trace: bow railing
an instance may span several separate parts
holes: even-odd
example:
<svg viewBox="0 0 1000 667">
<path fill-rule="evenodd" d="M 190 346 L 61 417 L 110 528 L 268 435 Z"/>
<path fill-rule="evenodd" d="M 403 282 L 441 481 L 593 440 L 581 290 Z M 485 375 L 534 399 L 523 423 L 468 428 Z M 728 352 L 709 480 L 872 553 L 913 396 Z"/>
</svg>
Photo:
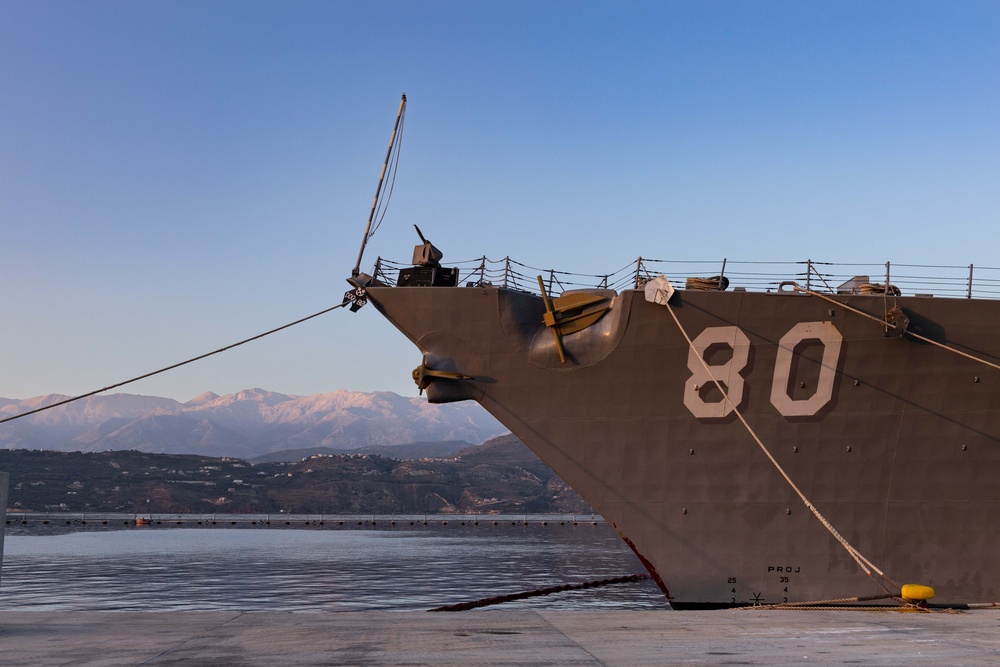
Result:
<svg viewBox="0 0 1000 667">
<path fill-rule="evenodd" d="M 945 265 L 878 263 L 836 263 L 811 260 L 786 262 L 722 260 L 674 260 L 640 257 L 615 271 L 604 274 L 577 273 L 530 266 L 507 257 L 495 261 L 484 256 L 477 259 L 447 263 L 449 267 L 459 268 L 459 286 L 493 286 L 539 294 L 537 276 L 542 276 L 547 292 L 557 295 L 573 289 L 608 289 L 616 291 L 639 288 L 649 279 L 663 274 L 678 288 L 683 288 L 689 279 L 716 277 L 731 290 L 754 292 L 776 292 L 782 282 L 793 280 L 806 289 L 830 294 L 858 292 L 863 285 L 894 286 L 903 295 L 979 299 L 1000 299 L 1000 267 L 965 265 Z M 399 271 L 410 265 L 379 257 L 373 275 L 384 284 L 395 285 Z"/>
</svg>

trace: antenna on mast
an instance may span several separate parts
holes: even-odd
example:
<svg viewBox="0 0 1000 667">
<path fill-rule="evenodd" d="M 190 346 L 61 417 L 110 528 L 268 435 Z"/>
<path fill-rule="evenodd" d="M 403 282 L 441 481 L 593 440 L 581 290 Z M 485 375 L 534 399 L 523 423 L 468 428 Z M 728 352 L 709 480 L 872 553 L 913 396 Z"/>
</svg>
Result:
<svg viewBox="0 0 1000 667">
<path fill-rule="evenodd" d="M 402 97 L 385 159 L 370 213 L 365 230 L 363 240 L 359 252 L 356 264 L 352 271 L 352 277 L 356 277 L 359 275 L 362 258 L 366 245 L 370 237 L 370 231 L 380 196 L 385 176 L 390 160 L 402 116 L 404 112 L 407 99 L 404 92 Z"/>
</svg>

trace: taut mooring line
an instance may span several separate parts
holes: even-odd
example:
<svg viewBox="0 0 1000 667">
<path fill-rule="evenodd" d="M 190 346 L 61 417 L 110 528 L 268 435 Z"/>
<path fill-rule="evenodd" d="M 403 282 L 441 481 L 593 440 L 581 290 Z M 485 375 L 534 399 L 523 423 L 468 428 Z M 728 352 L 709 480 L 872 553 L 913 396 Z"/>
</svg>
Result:
<svg viewBox="0 0 1000 667">
<path fill-rule="evenodd" d="M 24 417 L 57 407 L 141 380 L 200 360 L 267 336 L 320 316 L 347 305 L 348 301 L 339 304 L 295 321 L 221 348 L 172 365 L 114 384 L 83 394 L 6 418 L 0 420 L 0 424 Z"/>
</svg>

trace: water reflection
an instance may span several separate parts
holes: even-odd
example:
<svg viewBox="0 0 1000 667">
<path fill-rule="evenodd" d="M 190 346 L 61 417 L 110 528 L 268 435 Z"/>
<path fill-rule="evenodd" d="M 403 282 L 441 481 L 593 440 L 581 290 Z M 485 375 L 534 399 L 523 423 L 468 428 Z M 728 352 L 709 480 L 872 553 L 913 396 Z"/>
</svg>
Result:
<svg viewBox="0 0 1000 667">
<path fill-rule="evenodd" d="M 295 611 L 422 610 L 438 606 L 567 583 L 577 583 L 644 571 L 640 563 L 611 529 L 604 525 L 485 526 L 464 530 L 430 526 L 412 530 L 221 530 L 187 529 L 79 532 L 56 535 L 7 535 L 0 590 L 0 609 L 181 611 L 190 610 Z M 499 608 L 560 609 L 667 609 L 664 598 L 652 582 L 643 582 L 569 592 L 505 604 Z"/>
</svg>

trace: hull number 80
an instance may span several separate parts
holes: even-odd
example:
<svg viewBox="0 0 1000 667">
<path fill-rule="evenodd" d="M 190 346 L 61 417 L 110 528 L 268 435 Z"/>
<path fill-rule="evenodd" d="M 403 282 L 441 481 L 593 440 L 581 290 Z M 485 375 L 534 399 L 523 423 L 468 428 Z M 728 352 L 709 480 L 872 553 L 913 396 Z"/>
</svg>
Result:
<svg viewBox="0 0 1000 667">
<path fill-rule="evenodd" d="M 780 414 L 786 417 L 813 416 L 832 400 L 835 378 L 839 368 L 843 337 L 831 321 L 798 322 L 779 341 L 771 384 L 770 401 Z M 734 406 L 743 403 L 745 388 L 744 374 L 750 358 L 751 346 L 748 338 L 737 326 L 707 327 L 694 340 L 688 356 L 688 368 L 691 373 L 684 390 L 684 404 L 696 418 L 724 418 L 732 412 Z M 795 347 L 806 341 L 817 341 L 823 345 L 823 351 L 816 390 L 807 398 L 794 399 L 788 392 Z M 702 362 L 709 347 L 721 345 L 731 347 L 732 355 L 724 364 L 708 364 L 711 376 Z M 701 387 L 712 384 L 712 375 L 724 385 L 732 403 L 722 397 L 709 401 L 702 394 Z"/>
</svg>

